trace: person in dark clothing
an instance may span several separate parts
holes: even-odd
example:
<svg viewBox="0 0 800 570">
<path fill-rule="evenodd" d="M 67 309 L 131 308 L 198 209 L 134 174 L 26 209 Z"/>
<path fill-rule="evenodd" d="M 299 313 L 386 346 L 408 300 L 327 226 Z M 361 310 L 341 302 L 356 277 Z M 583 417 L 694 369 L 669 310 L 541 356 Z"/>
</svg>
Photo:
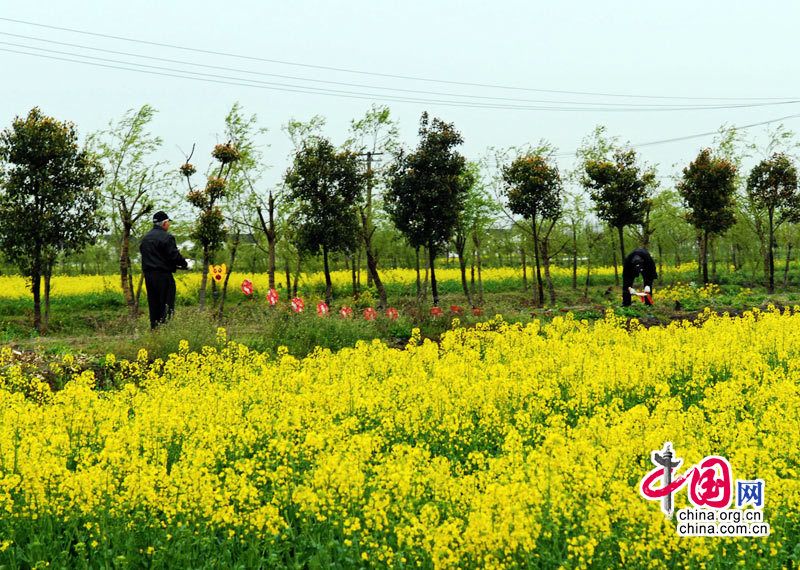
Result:
<svg viewBox="0 0 800 570">
<path fill-rule="evenodd" d="M 154 227 L 142 238 L 140 245 L 141 260 L 148 300 L 151 329 L 155 329 L 158 325 L 167 321 L 174 312 L 176 293 L 176 286 L 173 274 L 178 268 L 188 269 L 187 260 L 179 253 L 174 236 L 167 232 L 171 221 L 164 211 L 154 213 L 153 220 Z"/>
<path fill-rule="evenodd" d="M 635 279 L 641 274 L 644 286 L 644 292 L 648 294 L 644 299 L 646 304 L 652 305 L 652 293 L 653 281 L 658 278 L 655 262 L 649 252 L 643 248 L 637 248 L 626 257 L 623 264 L 623 281 L 622 286 L 623 306 L 631 306 L 631 301 L 632 289 Z"/>
</svg>

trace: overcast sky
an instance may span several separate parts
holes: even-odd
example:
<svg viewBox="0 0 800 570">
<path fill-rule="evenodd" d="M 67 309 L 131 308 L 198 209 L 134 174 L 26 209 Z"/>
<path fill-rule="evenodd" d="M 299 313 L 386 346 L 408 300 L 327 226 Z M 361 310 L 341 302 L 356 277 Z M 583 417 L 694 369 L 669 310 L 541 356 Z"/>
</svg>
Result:
<svg viewBox="0 0 800 570">
<path fill-rule="evenodd" d="M 387 103 L 400 123 L 403 143 L 415 145 L 419 115 L 425 110 L 457 125 L 466 140 L 463 150 L 469 159 L 479 158 L 489 146 L 502 147 L 547 139 L 563 152 L 572 153 L 595 125 L 605 124 L 611 133 L 636 144 L 716 130 L 722 123 L 744 125 L 800 113 L 797 25 L 800 20 L 800 1 L 749 2 L 715 1 L 630 2 L 442 1 L 429 0 L 316 2 L 307 0 L 230 2 L 184 1 L 116 2 L 83 0 L 30 2 L 0 1 L 0 49 L 37 53 L 48 58 L 1 51 L 0 124 L 4 127 L 35 105 L 59 119 L 75 121 L 81 135 L 102 128 L 128 110 L 149 103 L 159 111 L 152 129 L 165 140 L 162 156 L 178 165 L 184 160 L 178 147 L 186 149 L 196 142 L 201 156 L 222 136 L 224 116 L 236 100 L 270 130 L 260 143 L 269 146 L 266 156 L 272 167 L 265 179 L 275 181 L 287 167 L 288 140 L 280 128 L 290 117 L 304 120 L 318 113 L 328 119 L 326 133 L 336 144 L 344 140 L 350 120 L 363 114 L 372 102 Z M 65 53 L 91 55 L 114 67 L 130 62 L 168 68 L 158 72 L 172 74 L 181 69 L 257 81 L 297 86 L 317 92 L 303 93 L 207 82 L 75 63 L 50 58 L 82 59 Z M 708 137 L 642 147 L 644 159 L 659 166 L 659 175 L 670 175 L 714 138 Z M 296 64 L 265 62 L 113 39 L 37 26 L 30 23 Z M 222 67 L 211 69 L 91 50 L 87 47 Z M 631 107 L 737 106 L 724 109 L 630 111 Z M 507 108 L 478 108 L 431 102 L 436 99 Z M 411 78 L 512 87 L 505 89 L 415 80 Z M 352 98 L 319 93 L 319 88 L 348 91 Z M 609 94 L 687 98 L 671 99 L 616 97 Z M 755 127 L 748 133 L 763 140 L 766 127 Z M 597 103 L 627 110 L 618 112 L 597 110 Z M 513 108 L 544 106 L 571 109 L 565 111 Z M 800 129 L 800 120 L 790 117 L 785 126 Z M 594 96 L 535 90 L 604 93 Z M 422 99 L 414 102 L 390 101 L 385 97 Z M 572 158 L 559 159 L 563 169 L 572 166 Z M 326 70 L 315 65 L 368 73 Z M 407 76 L 403 80 L 373 74 Z"/>
</svg>

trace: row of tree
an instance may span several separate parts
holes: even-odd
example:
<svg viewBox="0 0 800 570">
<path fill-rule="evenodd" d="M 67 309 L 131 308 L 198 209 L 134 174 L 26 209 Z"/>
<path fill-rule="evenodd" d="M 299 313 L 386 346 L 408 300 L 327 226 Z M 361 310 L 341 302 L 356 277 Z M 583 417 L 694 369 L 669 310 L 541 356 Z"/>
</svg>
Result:
<svg viewBox="0 0 800 570">
<path fill-rule="evenodd" d="M 772 134 L 763 158 L 745 175 L 743 161 L 747 151 L 735 129 L 722 130 L 714 145 L 701 151 L 669 188 L 661 188 L 655 168 L 642 162 L 636 151 L 598 128 L 581 144 L 574 171 L 560 172 L 553 147 L 545 142 L 521 148 L 491 149 L 482 161 L 470 162 L 459 152 L 464 140 L 453 124 L 422 114 L 416 147 L 405 150 L 398 142 L 398 127 L 387 107 L 373 106 L 362 119 L 352 122 L 350 138 L 338 147 L 323 135 L 324 118 L 289 122 L 284 129 L 293 144 L 289 167 L 279 185 L 263 187 L 264 155 L 257 141 L 266 132 L 236 104 L 225 118 L 224 142 L 215 146 L 201 183 L 195 182 L 194 145 L 178 170 L 155 158 L 163 141 L 149 131 L 155 111 L 146 104 L 79 145 L 75 126 L 44 115 L 38 108 L 17 119 L 0 136 L 0 243 L 5 259 L 31 278 L 36 329 L 46 330 L 49 307 L 50 279 L 58 261 L 74 257 L 110 229 L 115 237 L 120 280 L 126 304 L 135 314 L 142 283 L 134 284 L 135 238 L 145 230 L 157 200 L 162 204 L 178 178 L 185 180 L 181 203 L 195 212 L 189 233 L 201 261 L 203 276 L 198 296 L 201 307 L 207 305 L 208 267 L 224 254 L 229 268 L 234 268 L 243 238 L 252 238 L 265 257 L 270 287 L 275 287 L 279 264 L 283 263 L 287 289 L 302 269 L 320 259 L 326 282 L 326 303 L 332 303 L 331 268 L 342 260 L 352 272 L 354 295 L 359 293 L 361 268 L 365 266 L 368 286 L 375 286 L 381 307 L 388 305 L 381 274 L 382 260 L 410 250 L 417 275 L 417 293 L 421 298 L 430 282 L 433 304 L 439 303 L 435 261 L 444 254 L 458 259 L 464 295 L 472 306 L 483 299 L 481 264 L 499 254 L 497 234 L 512 235 L 527 282 L 527 255 L 533 254 L 534 302 L 545 304 L 545 286 L 551 303 L 557 299 L 550 270 L 553 263 L 570 263 L 573 271 L 572 287 L 577 288 L 578 265 L 585 266 L 587 288 L 591 264 L 611 259 L 615 268 L 626 253 L 626 238 L 650 249 L 655 241 L 659 260 L 670 251 L 676 264 L 690 256 L 696 260 L 704 282 L 714 277 L 717 245 L 725 249 L 734 269 L 740 269 L 750 248 L 746 233 L 757 235 L 761 248 L 749 257 L 762 260 L 768 291 L 775 288 L 775 254 L 781 229 L 787 250 L 787 267 L 800 210 L 793 135 L 781 128 Z M 214 308 L 222 314 L 228 280 L 219 288 L 211 282 Z M 44 317 L 39 302 L 44 281 Z"/>
</svg>

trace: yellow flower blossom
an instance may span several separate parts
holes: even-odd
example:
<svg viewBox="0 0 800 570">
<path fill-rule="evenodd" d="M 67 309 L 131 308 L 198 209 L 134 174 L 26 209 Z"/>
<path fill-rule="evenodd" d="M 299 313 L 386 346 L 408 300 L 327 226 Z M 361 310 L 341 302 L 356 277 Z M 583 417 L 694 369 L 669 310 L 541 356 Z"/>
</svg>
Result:
<svg viewBox="0 0 800 570">
<path fill-rule="evenodd" d="M 275 358 L 229 341 L 221 328 L 218 343 L 192 353 L 186 344 L 164 361 L 149 362 L 145 352 L 134 361 L 104 359 L 124 381 L 117 390 L 97 390 L 93 372 L 74 372 L 64 389 L 40 397 L 5 347 L 0 356 L 0 565 L 23 566 L 29 562 L 11 558 L 38 523 L 74 543 L 73 556 L 87 556 L 126 541 L 106 538 L 111 533 L 138 534 L 145 527 L 160 538 L 112 554 L 129 560 L 160 556 L 172 548 L 258 548 L 258 552 L 299 553 L 274 564 L 304 564 L 323 547 L 352 564 L 446 568 L 572 567 L 689 568 L 734 566 L 778 568 L 794 559 L 800 520 L 800 310 L 748 311 L 740 318 L 704 313 L 699 323 L 675 323 L 663 328 L 632 327 L 611 312 L 592 325 L 567 314 L 548 323 L 508 324 L 498 317 L 469 329 L 457 327 L 445 333 L 438 344 L 415 334 L 402 351 L 379 342 L 362 342 L 336 353 L 320 350 L 301 360 L 280 349 Z M 637 484 L 652 467 L 649 453 L 670 440 L 686 466 L 715 453 L 730 460 L 735 478 L 765 480 L 765 514 L 773 533 L 765 539 L 681 539 L 656 505 L 640 497 Z M 686 493 L 677 493 L 676 508 L 687 506 Z"/>
</svg>

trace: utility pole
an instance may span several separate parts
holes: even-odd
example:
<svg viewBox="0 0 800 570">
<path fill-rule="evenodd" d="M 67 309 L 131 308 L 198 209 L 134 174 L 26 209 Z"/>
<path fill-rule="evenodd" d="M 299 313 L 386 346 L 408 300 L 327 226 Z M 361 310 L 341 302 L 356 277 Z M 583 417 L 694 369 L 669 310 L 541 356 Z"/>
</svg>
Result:
<svg viewBox="0 0 800 570">
<path fill-rule="evenodd" d="M 368 151 L 357 155 L 366 157 L 366 163 L 367 167 L 366 171 L 367 177 L 367 198 L 366 202 L 367 216 L 367 220 L 371 225 L 372 213 L 372 199 L 373 177 L 373 173 L 372 166 L 374 157 L 385 154 L 382 152 L 376 152 Z"/>
<path fill-rule="evenodd" d="M 379 297 L 379 307 L 384 308 L 387 303 L 385 287 L 383 285 L 378 274 L 377 267 L 377 257 L 372 244 L 372 239 L 375 229 L 372 222 L 372 200 L 373 178 L 373 165 L 374 157 L 384 154 L 383 152 L 373 152 L 369 151 L 358 155 L 366 157 L 367 175 L 367 190 L 366 203 L 364 208 L 360 209 L 360 213 L 362 224 L 362 231 L 367 260 L 368 271 L 367 272 L 367 286 L 375 285 L 378 291 Z"/>
</svg>

